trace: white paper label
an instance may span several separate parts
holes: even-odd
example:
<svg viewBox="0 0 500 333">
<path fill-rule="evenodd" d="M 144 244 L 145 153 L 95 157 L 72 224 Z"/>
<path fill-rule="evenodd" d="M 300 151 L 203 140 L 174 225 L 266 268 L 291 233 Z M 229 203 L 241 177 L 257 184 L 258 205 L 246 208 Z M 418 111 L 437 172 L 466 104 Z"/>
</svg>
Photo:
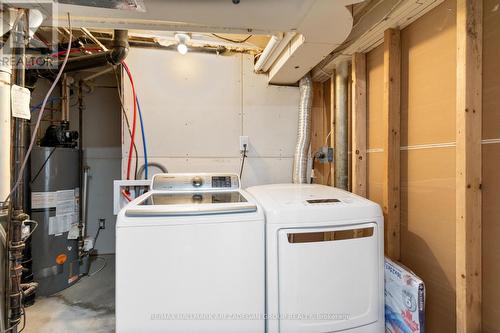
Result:
<svg viewBox="0 0 500 333">
<path fill-rule="evenodd" d="M 46 208 L 56 207 L 57 203 L 57 192 L 32 192 L 31 197 L 31 204 L 33 209 L 37 209 Z"/>
<path fill-rule="evenodd" d="M 30 105 L 30 98 L 31 98 L 29 89 L 19 86 L 13 85 L 11 89 L 11 100 L 12 116 L 17 118 L 30 119 L 31 117 L 30 108 L 29 103 Z"/>
<path fill-rule="evenodd" d="M 59 216 L 68 214 L 72 214 L 74 213 L 76 209 L 75 192 L 74 190 L 62 190 L 57 192 L 56 217 L 57 216 Z"/>
<path fill-rule="evenodd" d="M 50 217 L 49 220 L 49 235 L 56 235 L 61 234 L 65 232 L 68 232 L 72 227 L 74 225 L 78 223 L 78 214 L 69 214 L 57 216 Z"/>
<path fill-rule="evenodd" d="M 68 239 L 78 239 L 79 236 L 79 232 L 78 223 L 76 223 L 71 225 L 67 238 Z"/>
</svg>

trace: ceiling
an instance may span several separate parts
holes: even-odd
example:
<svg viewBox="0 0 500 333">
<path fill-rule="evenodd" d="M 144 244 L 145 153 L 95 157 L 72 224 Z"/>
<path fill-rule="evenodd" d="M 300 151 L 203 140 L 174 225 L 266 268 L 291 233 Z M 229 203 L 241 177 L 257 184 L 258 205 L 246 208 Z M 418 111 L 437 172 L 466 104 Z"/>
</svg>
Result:
<svg viewBox="0 0 500 333">
<path fill-rule="evenodd" d="M 349 6 L 363 0 L 143 0 L 60 0 L 57 8 L 58 26 L 67 26 L 67 13 L 71 13 L 71 24 L 73 28 L 85 27 L 91 29 L 125 29 L 139 31 L 157 31 L 235 34 L 234 39 L 242 39 L 252 35 L 248 42 L 263 48 L 270 35 L 288 32 L 296 32 L 295 36 L 280 53 L 268 72 L 269 82 L 275 84 L 294 84 L 332 51 L 342 43 L 351 31 L 353 20 Z M 94 5 L 124 9 L 117 9 L 94 7 Z M 74 5 L 83 4 L 92 6 Z M 135 4 L 139 5 L 137 10 Z"/>
</svg>

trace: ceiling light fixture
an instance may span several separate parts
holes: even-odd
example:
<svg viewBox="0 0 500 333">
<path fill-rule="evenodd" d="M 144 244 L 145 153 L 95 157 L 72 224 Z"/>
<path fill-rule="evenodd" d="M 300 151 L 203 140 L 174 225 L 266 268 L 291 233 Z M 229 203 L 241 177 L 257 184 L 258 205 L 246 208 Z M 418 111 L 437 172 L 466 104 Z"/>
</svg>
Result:
<svg viewBox="0 0 500 333">
<path fill-rule="evenodd" d="M 176 33 L 175 36 L 176 41 L 178 42 L 177 47 L 178 52 L 183 55 L 184 55 L 188 52 L 188 48 L 187 44 L 190 40 L 191 38 L 189 34 L 185 33 Z"/>
</svg>

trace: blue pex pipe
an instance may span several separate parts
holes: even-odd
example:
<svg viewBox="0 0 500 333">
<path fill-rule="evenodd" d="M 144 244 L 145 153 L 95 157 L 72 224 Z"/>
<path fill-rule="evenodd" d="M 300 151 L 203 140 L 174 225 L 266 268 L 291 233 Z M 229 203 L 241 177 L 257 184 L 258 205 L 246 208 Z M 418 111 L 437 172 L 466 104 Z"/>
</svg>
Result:
<svg viewBox="0 0 500 333">
<path fill-rule="evenodd" d="M 148 179 L 148 166 L 147 149 L 147 145 L 146 141 L 145 132 L 142 114 L 140 104 L 137 96 L 136 95 L 136 100 L 137 104 L 139 117 L 141 129 L 143 145 L 144 155 L 145 175 L 145 179 Z"/>
</svg>

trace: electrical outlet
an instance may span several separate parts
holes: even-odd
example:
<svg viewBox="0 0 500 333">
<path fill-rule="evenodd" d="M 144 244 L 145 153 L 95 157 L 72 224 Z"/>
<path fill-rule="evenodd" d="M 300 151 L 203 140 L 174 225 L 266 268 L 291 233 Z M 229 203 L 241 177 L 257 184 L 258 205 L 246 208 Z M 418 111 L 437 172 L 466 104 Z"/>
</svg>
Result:
<svg viewBox="0 0 500 333">
<path fill-rule="evenodd" d="M 105 225 L 106 219 L 104 218 L 100 218 L 99 221 L 99 229 L 105 229 Z"/>
<path fill-rule="evenodd" d="M 245 144 L 246 146 L 246 151 L 248 151 L 249 147 L 249 137 L 247 136 L 240 136 L 239 138 L 239 142 L 240 150 L 242 153 L 245 149 Z"/>
</svg>

